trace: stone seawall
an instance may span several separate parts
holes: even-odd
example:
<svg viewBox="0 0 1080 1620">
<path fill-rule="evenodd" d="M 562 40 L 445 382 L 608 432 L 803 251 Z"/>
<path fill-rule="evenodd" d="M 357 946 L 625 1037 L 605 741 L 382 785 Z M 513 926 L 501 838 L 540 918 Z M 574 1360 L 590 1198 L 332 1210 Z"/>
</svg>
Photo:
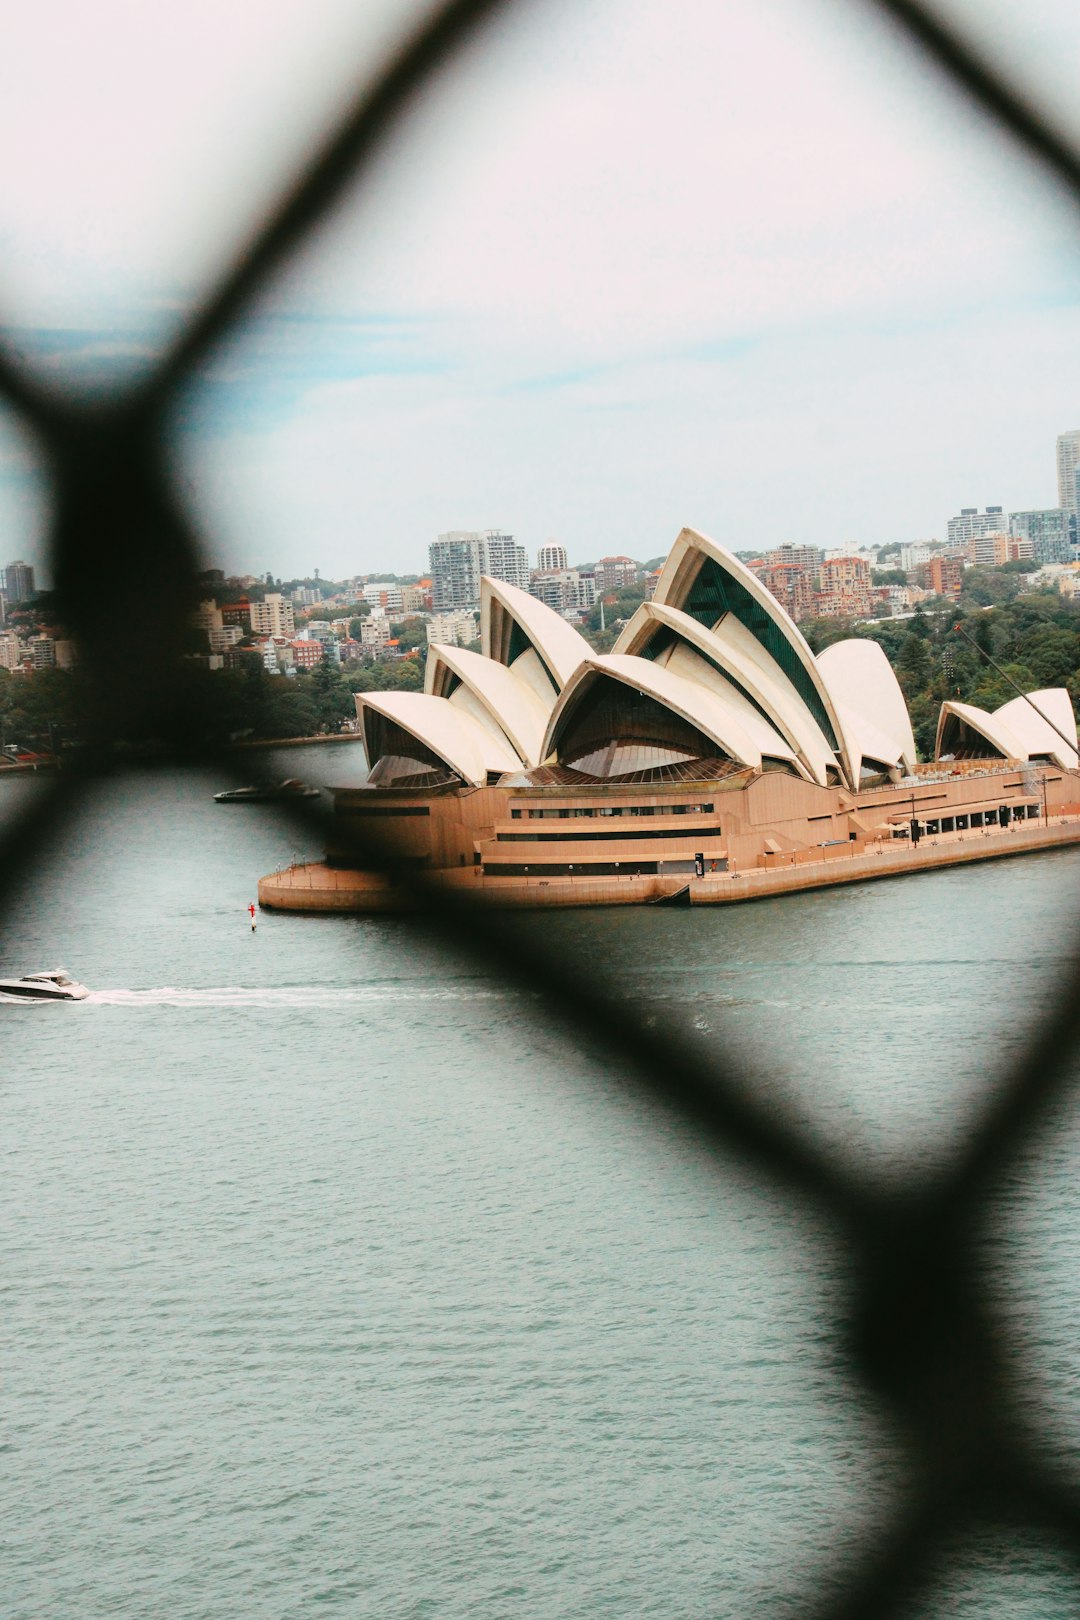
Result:
<svg viewBox="0 0 1080 1620">
<path fill-rule="evenodd" d="M 449 870 L 444 877 L 449 892 L 469 902 L 505 909 L 650 904 L 683 893 L 692 905 L 738 903 L 843 884 L 897 877 L 958 865 L 1080 845 L 1080 817 L 1053 819 L 1049 825 L 1015 826 L 1007 830 L 977 830 L 923 839 L 917 847 L 905 842 L 876 844 L 848 857 L 692 878 L 666 876 L 515 878 L 484 878 L 478 869 Z M 409 887 L 389 876 L 314 863 L 287 868 L 259 880 L 258 901 L 266 909 L 313 913 L 393 913 L 417 909 Z"/>
</svg>

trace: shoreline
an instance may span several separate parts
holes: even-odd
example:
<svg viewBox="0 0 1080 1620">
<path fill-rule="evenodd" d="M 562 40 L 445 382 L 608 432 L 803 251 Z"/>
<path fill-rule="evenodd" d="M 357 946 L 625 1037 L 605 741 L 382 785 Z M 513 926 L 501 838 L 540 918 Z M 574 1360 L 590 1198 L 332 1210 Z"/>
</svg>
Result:
<svg viewBox="0 0 1080 1620">
<path fill-rule="evenodd" d="M 229 744 L 226 751 L 269 750 L 327 744 L 362 743 L 361 732 L 357 732 L 295 737 L 279 739 L 257 739 Z"/>
</svg>

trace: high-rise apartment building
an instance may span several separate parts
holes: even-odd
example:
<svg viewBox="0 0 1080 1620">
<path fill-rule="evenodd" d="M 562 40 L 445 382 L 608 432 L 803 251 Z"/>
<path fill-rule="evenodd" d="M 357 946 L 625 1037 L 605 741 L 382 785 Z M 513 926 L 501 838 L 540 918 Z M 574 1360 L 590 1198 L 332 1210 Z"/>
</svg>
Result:
<svg viewBox="0 0 1080 1620">
<path fill-rule="evenodd" d="M 553 542 L 549 542 L 538 549 L 537 564 L 537 572 L 564 572 L 568 570 L 568 556 L 566 548 Z"/>
<path fill-rule="evenodd" d="M 295 632 L 294 606 L 279 593 L 268 593 L 262 602 L 254 601 L 250 603 L 250 626 L 253 633 L 278 637 L 292 637 Z"/>
<path fill-rule="evenodd" d="M 977 508 L 965 508 L 956 516 L 947 521 L 948 549 L 955 551 L 961 550 L 978 537 L 996 533 L 1008 533 L 1008 521 L 1002 506 L 986 506 L 984 513 Z"/>
<path fill-rule="evenodd" d="M 1080 466 L 1080 429 L 1060 434 L 1056 441 L 1056 457 L 1059 507 L 1067 508 L 1075 518 L 1077 514 L 1077 491 L 1076 474 Z"/>
<path fill-rule="evenodd" d="M 514 585 L 525 591 L 529 588 L 530 569 L 526 550 L 509 535 L 490 529 L 479 536 L 478 553 L 479 575 L 487 575 Z"/>
<path fill-rule="evenodd" d="M 478 534 L 471 531 L 449 531 L 442 534 L 429 548 L 429 569 L 432 580 L 433 609 L 438 614 L 475 608 L 479 600 L 479 579 Z"/>
<path fill-rule="evenodd" d="M 482 531 L 447 531 L 429 549 L 429 566 L 432 579 L 433 608 L 436 613 L 475 609 L 479 603 L 481 576 L 488 575 L 528 591 L 530 573 L 526 550 L 509 535 L 496 530 Z"/>
<path fill-rule="evenodd" d="M 19 560 L 8 565 L 3 571 L 3 588 L 8 606 L 13 606 L 26 601 L 35 595 L 35 587 L 34 568 L 23 561 Z"/>
<path fill-rule="evenodd" d="M 1009 514 L 1009 532 L 1011 537 L 1031 541 L 1033 559 L 1040 564 L 1064 563 L 1071 560 L 1077 532 L 1076 516 L 1067 507 L 1061 507 L 1014 512 Z"/>
</svg>

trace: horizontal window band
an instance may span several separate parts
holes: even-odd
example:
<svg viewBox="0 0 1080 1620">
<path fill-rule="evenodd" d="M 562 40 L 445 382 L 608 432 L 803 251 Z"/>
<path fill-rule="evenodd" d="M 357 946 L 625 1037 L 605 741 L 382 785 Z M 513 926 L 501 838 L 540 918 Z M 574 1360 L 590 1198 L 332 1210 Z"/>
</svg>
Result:
<svg viewBox="0 0 1080 1620">
<path fill-rule="evenodd" d="M 697 839 L 703 836 L 716 836 L 721 830 L 715 823 L 708 827 L 627 829 L 592 831 L 497 833 L 497 842 L 518 842 L 537 843 L 603 841 L 635 841 L 676 838 Z"/>
</svg>

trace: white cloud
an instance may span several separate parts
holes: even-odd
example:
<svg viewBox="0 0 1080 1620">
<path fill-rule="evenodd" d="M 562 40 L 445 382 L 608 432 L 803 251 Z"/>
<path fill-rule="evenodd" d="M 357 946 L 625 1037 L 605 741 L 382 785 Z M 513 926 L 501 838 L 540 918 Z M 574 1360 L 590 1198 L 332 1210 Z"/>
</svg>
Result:
<svg viewBox="0 0 1080 1620">
<path fill-rule="evenodd" d="M 582 557 L 610 548 L 655 554 L 686 519 L 751 543 L 792 534 L 872 540 L 933 531 L 957 504 L 1050 500 L 1053 434 L 1079 420 L 1067 340 L 1076 332 L 1078 233 L 1050 190 L 863 7 L 819 7 L 786 0 L 538 0 L 519 9 L 436 88 L 364 186 L 297 261 L 253 324 L 216 359 L 184 446 L 185 474 L 207 523 L 237 564 L 336 571 L 422 563 L 429 538 L 443 527 L 500 522 L 534 542 L 556 532 Z M 181 315 L 193 288 L 221 262 L 344 96 L 355 51 L 369 58 L 417 13 L 414 4 L 272 1 L 258 17 L 240 0 L 200 0 L 173 14 L 108 0 L 90 23 L 71 0 L 46 0 L 44 15 L 21 19 L 22 44 L 0 69 L 0 137 L 19 138 L 27 160 L 12 175 L 8 267 L 14 310 L 29 322 L 85 327 L 83 358 L 114 359 Z M 1035 7 L 1035 36 L 1076 59 L 1080 19 L 1058 0 Z M 274 312 L 326 317 L 285 328 Z M 77 343 L 52 362 L 75 375 Z"/>
</svg>

